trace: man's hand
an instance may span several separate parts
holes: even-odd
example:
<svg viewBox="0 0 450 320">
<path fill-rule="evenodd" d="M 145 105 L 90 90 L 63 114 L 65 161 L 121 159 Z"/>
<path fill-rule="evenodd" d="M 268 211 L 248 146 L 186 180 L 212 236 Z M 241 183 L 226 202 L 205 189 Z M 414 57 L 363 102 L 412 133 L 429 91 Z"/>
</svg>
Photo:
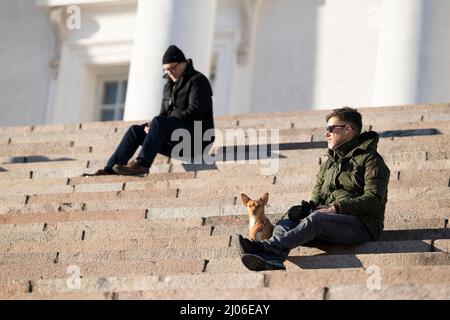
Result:
<svg viewBox="0 0 450 320">
<path fill-rule="evenodd" d="M 336 210 L 334 206 L 330 206 L 320 205 L 316 207 L 314 211 L 327 214 L 336 214 Z"/>
<path fill-rule="evenodd" d="M 147 135 L 149 132 L 151 127 L 151 123 L 146 123 L 144 127 L 144 131 L 146 132 Z"/>
</svg>

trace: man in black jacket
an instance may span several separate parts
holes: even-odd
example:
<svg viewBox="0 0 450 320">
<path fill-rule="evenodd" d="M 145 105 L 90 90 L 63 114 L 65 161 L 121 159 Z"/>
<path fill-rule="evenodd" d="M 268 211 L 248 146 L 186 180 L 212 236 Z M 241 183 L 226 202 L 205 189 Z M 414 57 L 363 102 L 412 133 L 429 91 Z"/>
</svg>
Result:
<svg viewBox="0 0 450 320">
<path fill-rule="evenodd" d="M 194 69 L 192 60 L 187 60 L 183 52 L 175 46 L 169 46 L 163 57 L 163 68 L 167 82 L 164 88 L 161 110 L 160 114 L 149 123 L 131 126 L 103 170 L 98 170 L 94 175 L 107 175 L 111 174 L 134 175 L 149 174 L 149 169 L 158 153 L 171 157 L 172 150 L 178 141 L 171 141 L 172 133 L 178 129 L 185 129 L 190 135 L 192 160 L 196 150 L 202 152 L 211 142 L 203 141 L 202 137 L 194 136 L 194 125 L 202 125 L 201 136 L 209 129 L 214 129 L 212 102 L 212 90 L 208 79 L 201 73 Z M 136 160 L 128 162 L 136 151 L 140 144 L 142 148 Z M 194 138 L 202 141 L 197 141 L 201 146 L 201 150 L 194 149 Z"/>
</svg>

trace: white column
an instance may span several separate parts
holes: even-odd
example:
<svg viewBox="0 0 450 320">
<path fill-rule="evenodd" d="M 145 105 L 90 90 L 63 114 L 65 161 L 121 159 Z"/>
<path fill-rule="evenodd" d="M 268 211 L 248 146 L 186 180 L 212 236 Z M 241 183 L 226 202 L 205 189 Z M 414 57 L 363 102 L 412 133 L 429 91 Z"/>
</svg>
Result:
<svg viewBox="0 0 450 320">
<path fill-rule="evenodd" d="M 160 112 L 162 93 L 164 81 L 162 77 L 162 57 L 168 46 L 173 44 L 179 47 L 185 54 L 186 58 L 192 58 L 196 69 L 208 76 L 212 51 L 217 0 L 139 0 L 137 12 L 136 30 L 129 76 L 128 87 L 124 118 L 126 120 L 149 120 Z"/>
<path fill-rule="evenodd" d="M 420 53 L 423 21 L 423 0 L 382 0 L 382 4 L 380 22 L 380 29 L 377 60 L 375 78 L 375 83 L 373 105 L 380 106 L 406 104 L 413 104 L 417 102 L 419 90 Z"/>
</svg>

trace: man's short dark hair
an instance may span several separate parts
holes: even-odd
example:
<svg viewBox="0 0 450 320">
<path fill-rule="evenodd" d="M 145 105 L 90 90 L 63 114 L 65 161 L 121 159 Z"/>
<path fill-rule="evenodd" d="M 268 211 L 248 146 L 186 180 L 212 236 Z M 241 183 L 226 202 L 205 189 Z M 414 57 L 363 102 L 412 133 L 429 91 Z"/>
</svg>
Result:
<svg viewBox="0 0 450 320">
<path fill-rule="evenodd" d="M 328 122 L 330 118 L 335 117 L 341 121 L 346 122 L 352 125 L 353 128 L 360 134 L 362 130 L 362 117 L 360 113 L 355 109 L 348 107 L 344 107 L 339 109 L 334 109 L 331 113 L 326 116 L 326 121 Z"/>
</svg>

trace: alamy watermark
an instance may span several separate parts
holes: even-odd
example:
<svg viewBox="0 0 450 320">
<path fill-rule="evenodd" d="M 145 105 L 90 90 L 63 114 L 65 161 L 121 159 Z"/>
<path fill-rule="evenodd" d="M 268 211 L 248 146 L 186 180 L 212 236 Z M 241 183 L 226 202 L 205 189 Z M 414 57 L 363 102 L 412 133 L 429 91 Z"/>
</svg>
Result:
<svg viewBox="0 0 450 320">
<path fill-rule="evenodd" d="M 381 268 L 377 265 L 372 265 L 367 268 L 366 273 L 369 274 L 369 275 L 366 282 L 367 288 L 370 290 L 381 290 L 381 279 L 382 281 L 381 272 Z"/>
<path fill-rule="evenodd" d="M 81 288 L 81 276 L 80 267 L 79 267 L 75 265 L 69 265 L 67 269 L 67 273 L 71 275 L 70 276 L 66 281 L 66 285 L 68 289 L 73 290 L 80 290 Z"/>
<path fill-rule="evenodd" d="M 81 9 L 79 6 L 75 5 L 71 5 L 67 7 L 66 12 L 67 13 L 66 24 L 67 29 L 72 30 L 80 30 L 81 28 Z"/>
<path fill-rule="evenodd" d="M 251 128 L 243 129 L 225 129 L 225 131 L 217 129 L 209 129 L 204 132 L 202 132 L 202 121 L 195 121 L 193 132 L 183 128 L 174 130 L 171 137 L 171 141 L 179 143 L 174 146 L 171 153 L 171 157 L 195 164 L 202 164 L 211 165 L 217 162 L 222 162 L 226 164 L 246 163 L 247 164 L 259 164 L 261 175 L 273 175 L 277 173 L 279 169 L 279 129 L 255 129 Z"/>
<path fill-rule="evenodd" d="M 369 6 L 366 10 L 366 19 L 365 23 L 366 27 L 370 30 L 378 30 L 380 26 L 380 21 L 381 9 L 379 5 L 371 5 L 373 6 Z"/>
</svg>

